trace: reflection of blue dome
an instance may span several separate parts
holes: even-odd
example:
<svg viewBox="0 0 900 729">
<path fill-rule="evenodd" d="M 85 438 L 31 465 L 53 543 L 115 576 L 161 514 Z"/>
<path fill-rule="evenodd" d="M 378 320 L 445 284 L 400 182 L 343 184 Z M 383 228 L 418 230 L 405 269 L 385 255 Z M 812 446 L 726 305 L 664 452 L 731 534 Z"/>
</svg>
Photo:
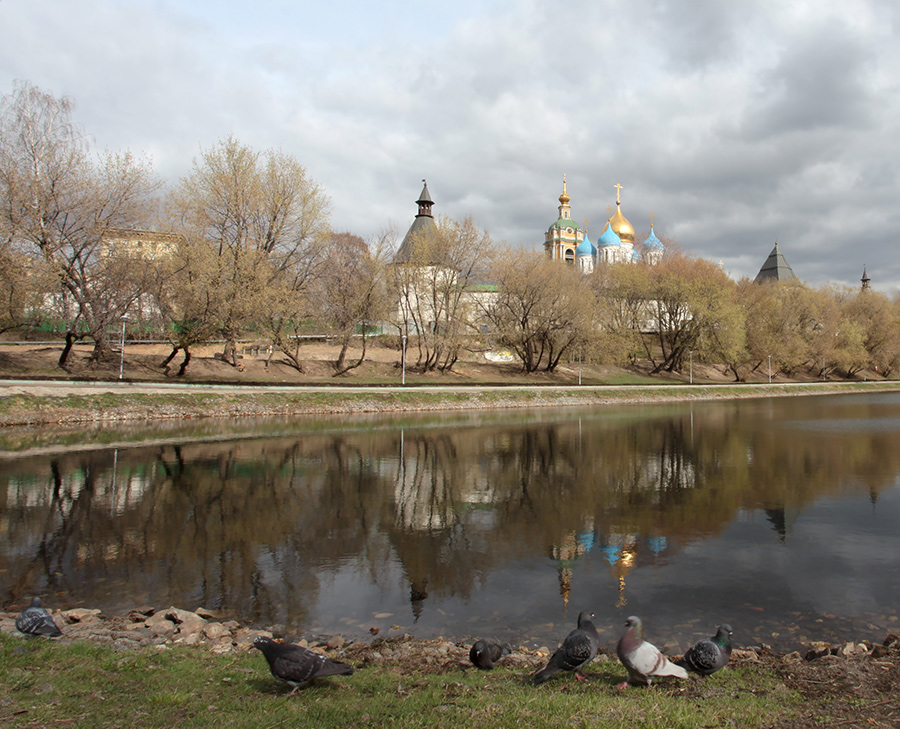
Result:
<svg viewBox="0 0 900 729">
<path fill-rule="evenodd" d="M 603 233 L 598 240 L 598 247 L 615 246 L 621 246 L 621 240 L 617 234 L 612 230 L 611 226 L 607 225 Z"/>
<path fill-rule="evenodd" d="M 594 536 L 593 532 L 584 532 L 578 536 L 578 540 L 579 546 L 583 548 L 586 553 L 593 547 L 594 541 Z"/>
<path fill-rule="evenodd" d="M 585 232 L 584 240 L 580 243 L 576 249 L 576 255 L 581 256 L 592 256 L 596 254 L 596 249 L 589 239 L 587 233 Z"/>
<path fill-rule="evenodd" d="M 619 548 L 614 545 L 606 545 L 601 548 L 601 551 L 610 565 L 615 565 L 619 560 Z"/>
<path fill-rule="evenodd" d="M 658 556 L 659 554 L 667 549 L 667 537 L 650 537 L 647 541 L 648 546 L 654 555 Z"/>
<path fill-rule="evenodd" d="M 661 240 L 656 236 L 652 227 L 649 235 L 644 242 L 644 246 L 649 250 L 654 251 L 660 251 L 664 250 L 664 246 Z"/>
</svg>

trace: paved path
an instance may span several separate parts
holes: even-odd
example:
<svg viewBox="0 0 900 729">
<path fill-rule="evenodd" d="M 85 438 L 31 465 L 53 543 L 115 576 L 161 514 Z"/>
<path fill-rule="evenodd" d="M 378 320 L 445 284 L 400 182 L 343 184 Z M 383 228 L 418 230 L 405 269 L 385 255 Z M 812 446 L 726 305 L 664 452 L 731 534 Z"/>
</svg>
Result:
<svg viewBox="0 0 900 729">
<path fill-rule="evenodd" d="M 539 385 L 514 384 L 510 385 L 421 385 L 405 386 L 395 385 L 373 386 L 339 385 L 262 385 L 149 382 L 132 383 L 127 381 L 89 382 L 66 380 L 0 380 L 0 396 L 23 394 L 41 396 L 89 395 L 107 393 L 134 394 L 158 394 L 184 392 L 220 391 L 232 393 L 289 392 L 395 392 L 400 391 L 423 392 L 486 391 L 552 391 L 559 390 L 568 392 L 601 390 L 606 391 L 622 391 L 652 388 L 662 390 L 678 389 L 687 392 L 693 389 L 701 390 L 710 387 L 730 387 L 734 383 L 706 383 L 690 385 L 685 383 L 663 383 L 620 385 L 577 385 L 573 384 Z M 843 386 L 869 384 L 875 386 L 898 384 L 887 381 L 872 381 L 868 383 L 829 381 L 825 382 L 784 382 L 740 384 L 740 387 L 778 388 L 817 385 L 838 389 Z"/>
</svg>

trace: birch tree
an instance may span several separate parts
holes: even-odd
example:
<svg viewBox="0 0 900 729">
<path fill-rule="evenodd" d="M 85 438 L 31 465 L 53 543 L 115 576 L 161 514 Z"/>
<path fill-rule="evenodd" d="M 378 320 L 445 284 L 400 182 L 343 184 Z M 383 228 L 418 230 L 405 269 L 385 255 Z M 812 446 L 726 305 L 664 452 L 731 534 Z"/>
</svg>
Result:
<svg viewBox="0 0 900 729">
<path fill-rule="evenodd" d="M 26 82 L 16 84 L 12 93 L 0 100 L 0 199 L 2 203 L 2 227 L 8 251 L 31 258 L 35 267 L 53 280 L 53 287 L 45 293 L 45 304 L 53 304 L 65 322 L 66 344 L 58 363 L 64 368 L 73 343 L 87 333 L 94 341 L 93 361 L 102 361 L 111 355 L 110 337 L 120 318 L 144 291 L 144 267 L 126 251 L 110 249 L 103 241 L 112 229 L 148 227 L 153 208 L 152 197 L 159 185 L 148 161 L 127 152 L 93 154 L 87 137 L 73 121 L 74 102 L 66 97 L 58 98 Z"/>
</svg>

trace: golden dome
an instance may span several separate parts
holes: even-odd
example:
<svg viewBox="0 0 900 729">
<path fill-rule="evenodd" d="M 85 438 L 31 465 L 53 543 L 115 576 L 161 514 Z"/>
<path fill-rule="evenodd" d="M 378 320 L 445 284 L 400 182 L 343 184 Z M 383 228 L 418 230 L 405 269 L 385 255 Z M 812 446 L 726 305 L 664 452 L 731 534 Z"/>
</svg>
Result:
<svg viewBox="0 0 900 729">
<path fill-rule="evenodd" d="M 618 202 L 616 212 L 609 222 L 610 226 L 623 242 L 634 243 L 635 234 L 633 226 L 630 223 L 622 214 Z"/>
<path fill-rule="evenodd" d="M 570 201 L 570 196 L 568 196 L 566 189 L 566 176 L 564 173 L 563 191 L 559 198 L 559 202 L 563 205 L 567 205 Z"/>
<path fill-rule="evenodd" d="M 620 205 L 620 193 L 623 188 L 618 182 L 615 186 L 617 190 L 616 212 L 609 221 L 609 225 L 622 241 L 633 245 L 635 236 L 634 229 L 630 222 L 624 216 L 621 212 Z"/>
</svg>

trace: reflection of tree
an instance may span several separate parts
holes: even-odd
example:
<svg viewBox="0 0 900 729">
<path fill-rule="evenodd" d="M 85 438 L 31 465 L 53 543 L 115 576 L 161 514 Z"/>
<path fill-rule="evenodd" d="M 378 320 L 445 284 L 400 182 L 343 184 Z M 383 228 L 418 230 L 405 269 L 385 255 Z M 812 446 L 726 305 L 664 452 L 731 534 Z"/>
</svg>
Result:
<svg viewBox="0 0 900 729">
<path fill-rule="evenodd" d="M 814 427 L 829 417 L 825 403 L 803 398 L 804 426 L 785 422 L 771 403 L 695 406 L 692 416 L 682 408 L 622 409 L 573 420 L 480 427 L 352 430 L 214 443 L 119 450 L 114 479 L 112 450 L 9 461 L 0 478 L 0 551 L 9 567 L 3 575 L 6 604 L 22 602 L 29 592 L 54 590 L 113 608 L 148 602 L 224 608 L 261 622 L 304 623 L 317 602 L 323 578 L 345 568 L 379 585 L 396 563 L 402 567 L 413 613 L 417 618 L 433 598 L 468 597 L 491 572 L 514 559 L 552 560 L 563 601 L 569 597 L 577 563 L 592 554 L 609 562 L 610 578 L 626 601 L 625 581 L 633 570 L 665 560 L 688 542 L 715 535 L 743 511 L 764 510 L 780 538 L 789 534 L 790 520 L 812 501 L 840 489 L 858 489 L 875 500 L 882 489 L 892 486 L 900 463 L 894 432 Z M 839 412 L 849 422 L 878 416 L 864 398 L 853 398 Z"/>
</svg>

